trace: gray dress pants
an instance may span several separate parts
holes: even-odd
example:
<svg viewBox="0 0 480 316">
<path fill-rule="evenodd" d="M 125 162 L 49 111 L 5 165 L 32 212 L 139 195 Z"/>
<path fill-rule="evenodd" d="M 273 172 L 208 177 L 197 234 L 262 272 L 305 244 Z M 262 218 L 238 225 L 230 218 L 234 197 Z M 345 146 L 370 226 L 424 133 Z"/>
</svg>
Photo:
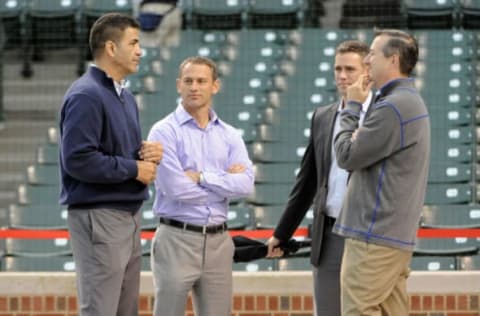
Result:
<svg viewBox="0 0 480 316">
<path fill-rule="evenodd" d="M 73 252 L 77 277 L 77 284 L 79 316 L 138 316 L 138 303 L 141 261 L 140 226 L 140 212 L 133 214 L 126 211 L 107 209 L 91 209 L 89 210 L 72 210 L 68 212 L 68 224 Z"/>
</svg>

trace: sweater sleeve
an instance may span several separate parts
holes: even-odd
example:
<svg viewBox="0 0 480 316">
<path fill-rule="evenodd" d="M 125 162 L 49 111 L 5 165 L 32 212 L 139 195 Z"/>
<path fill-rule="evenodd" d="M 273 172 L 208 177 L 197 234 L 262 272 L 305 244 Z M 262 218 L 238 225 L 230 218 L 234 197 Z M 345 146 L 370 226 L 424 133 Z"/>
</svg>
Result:
<svg viewBox="0 0 480 316">
<path fill-rule="evenodd" d="M 360 116 L 361 103 L 349 101 L 344 109 L 341 113 L 340 131 L 335 139 L 334 145 L 337 159 L 337 163 L 341 168 L 352 171 L 361 169 L 369 166 L 389 156 L 393 153 L 401 149 L 403 145 L 402 122 L 400 115 L 393 104 L 387 103 L 377 103 L 371 114 L 365 121 L 362 127 L 358 128 L 358 123 Z M 356 131 L 355 140 L 352 140 L 352 134 Z"/>
<path fill-rule="evenodd" d="M 135 160 L 125 157 L 112 155 L 102 151 L 101 144 L 103 124 L 104 125 L 102 105 L 89 95 L 83 94 L 75 94 L 67 99 L 62 111 L 61 136 L 61 159 L 66 172 L 74 178 L 80 181 L 90 183 L 119 183 L 136 177 L 138 172 Z"/>
</svg>

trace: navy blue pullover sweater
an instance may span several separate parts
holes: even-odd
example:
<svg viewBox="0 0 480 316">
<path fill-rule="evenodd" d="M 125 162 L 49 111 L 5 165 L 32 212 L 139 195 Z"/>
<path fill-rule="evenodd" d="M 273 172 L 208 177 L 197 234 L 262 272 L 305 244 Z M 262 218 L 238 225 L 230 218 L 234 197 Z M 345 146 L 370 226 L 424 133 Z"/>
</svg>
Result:
<svg viewBox="0 0 480 316">
<path fill-rule="evenodd" d="M 138 211 L 143 201 L 148 198 L 148 191 L 146 186 L 135 179 L 138 173 L 136 162 L 141 144 L 141 134 L 139 120 L 138 109 L 133 95 L 124 88 L 120 98 L 115 89 L 113 81 L 99 68 L 91 66 L 84 75 L 74 82 L 65 94 L 60 115 L 60 166 L 61 184 L 60 203 L 67 205 L 72 209 L 113 208 L 133 212 Z"/>
</svg>

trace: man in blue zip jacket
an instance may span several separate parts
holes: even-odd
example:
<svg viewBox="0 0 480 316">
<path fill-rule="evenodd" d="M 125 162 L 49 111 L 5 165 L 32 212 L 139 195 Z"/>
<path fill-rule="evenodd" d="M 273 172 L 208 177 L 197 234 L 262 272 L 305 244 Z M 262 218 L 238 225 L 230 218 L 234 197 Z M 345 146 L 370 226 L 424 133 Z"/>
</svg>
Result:
<svg viewBox="0 0 480 316">
<path fill-rule="evenodd" d="M 162 146 L 155 142 L 142 142 L 137 105 L 133 96 L 124 86 L 126 76 L 137 71 L 141 55 L 139 43 L 139 24 L 129 16 L 111 13 L 100 17 L 92 26 L 89 42 L 94 61 L 85 74 L 71 85 L 64 98 L 60 116 L 60 164 L 61 186 L 60 203 L 68 206 L 68 223 L 77 274 L 79 316 L 127 316 L 138 315 L 138 301 L 141 260 L 140 229 L 140 208 L 144 200 L 148 199 L 147 185 L 154 180 L 157 166 L 162 157 Z"/>
</svg>

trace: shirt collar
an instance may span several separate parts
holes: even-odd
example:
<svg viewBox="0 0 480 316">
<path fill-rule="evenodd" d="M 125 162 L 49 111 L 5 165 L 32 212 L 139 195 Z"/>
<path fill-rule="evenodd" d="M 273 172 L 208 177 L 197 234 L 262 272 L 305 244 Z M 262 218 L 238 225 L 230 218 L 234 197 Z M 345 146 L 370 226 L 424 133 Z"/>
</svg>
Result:
<svg viewBox="0 0 480 316">
<path fill-rule="evenodd" d="M 182 104 L 179 104 L 176 109 L 175 111 L 175 115 L 179 124 L 182 125 L 190 121 L 194 121 L 194 119 L 185 109 Z M 211 108 L 210 107 L 209 112 L 210 122 L 219 123 L 220 123 L 220 121 L 215 111 Z"/>
<path fill-rule="evenodd" d="M 121 96 L 122 91 L 126 86 L 128 81 L 126 80 L 128 79 L 123 79 L 119 82 L 117 82 L 112 78 L 105 72 L 106 77 L 112 80 L 115 89 L 118 96 Z M 91 66 L 101 70 L 104 72 L 104 71 L 95 64 L 91 62 Z"/>
<path fill-rule="evenodd" d="M 372 100 L 373 95 L 371 91 L 370 91 L 366 99 L 362 104 L 362 107 L 361 111 L 362 113 L 366 113 L 367 112 Z M 342 109 L 342 103 L 345 101 L 342 97 L 342 99 L 339 103 L 338 107 L 337 112 L 340 112 Z"/>
</svg>

